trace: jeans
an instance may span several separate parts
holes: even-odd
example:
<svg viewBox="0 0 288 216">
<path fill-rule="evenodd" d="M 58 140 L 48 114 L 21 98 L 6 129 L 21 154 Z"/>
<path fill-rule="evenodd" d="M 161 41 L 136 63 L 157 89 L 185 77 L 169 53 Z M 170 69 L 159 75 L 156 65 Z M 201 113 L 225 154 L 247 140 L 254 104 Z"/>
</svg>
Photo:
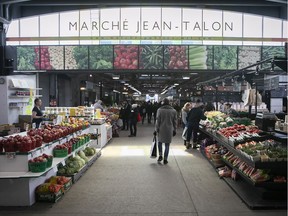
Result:
<svg viewBox="0 0 288 216">
<path fill-rule="evenodd" d="M 165 143 L 165 147 L 164 158 L 166 161 L 168 159 L 169 151 L 170 143 Z M 162 156 L 163 154 L 162 148 L 162 144 L 163 143 L 159 142 L 158 143 L 159 156 Z"/>
<path fill-rule="evenodd" d="M 136 136 L 137 132 L 137 122 L 130 122 L 130 135 Z"/>
<path fill-rule="evenodd" d="M 193 143 L 196 143 L 197 141 L 198 135 L 197 135 L 199 128 L 199 123 L 198 125 L 194 124 L 188 123 L 187 134 L 187 142 L 191 142 L 190 141 L 193 134 Z"/>
</svg>

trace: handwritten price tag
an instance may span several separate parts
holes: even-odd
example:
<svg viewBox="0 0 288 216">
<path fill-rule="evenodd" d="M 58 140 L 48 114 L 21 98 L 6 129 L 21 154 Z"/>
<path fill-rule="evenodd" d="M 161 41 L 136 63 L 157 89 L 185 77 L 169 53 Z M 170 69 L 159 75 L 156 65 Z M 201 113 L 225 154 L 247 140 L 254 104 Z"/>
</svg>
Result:
<svg viewBox="0 0 288 216">
<path fill-rule="evenodd" d="M 14 152 L 6 152 L 6 157 L 11 160 L 15 159 L 16 157 L 16 153 Z"/>
<path fill-rule="evenodd" d="M 42 153 L 45 151 L 45 147 L 41 147 L 40 150 L 41 154 Z"/>
</svg>

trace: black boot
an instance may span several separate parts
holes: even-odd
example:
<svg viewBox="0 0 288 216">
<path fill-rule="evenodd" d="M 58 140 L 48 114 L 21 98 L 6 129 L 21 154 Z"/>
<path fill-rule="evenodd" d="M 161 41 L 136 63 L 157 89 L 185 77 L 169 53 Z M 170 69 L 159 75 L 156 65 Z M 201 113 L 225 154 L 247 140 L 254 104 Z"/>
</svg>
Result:
<svg viewBox="0 0 288 216">
<path fill-rule="evenodd" d="M 164 164 L 168 164 L 168 160 L 164 158 Z"/>
<path fill-rule="evenodd" d="M 157 161 L 160 162 L 163 160 L 163 157 L 161 156 L 160 155 Z"/>
</svg>

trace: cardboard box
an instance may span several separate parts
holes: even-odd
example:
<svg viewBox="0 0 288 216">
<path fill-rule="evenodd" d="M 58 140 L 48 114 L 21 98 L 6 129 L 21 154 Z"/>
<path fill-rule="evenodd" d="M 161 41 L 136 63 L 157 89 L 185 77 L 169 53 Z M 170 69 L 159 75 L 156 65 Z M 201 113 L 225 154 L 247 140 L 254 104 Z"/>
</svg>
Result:
<svg viewBox="0 0 288 216">
<path fill-rule="evenodd" d="M 7 126 L 10 126 L 7 124 L 3 124 L 1 125 L 0 126 L 0 132 L 5 131 Z"/>
</svg>

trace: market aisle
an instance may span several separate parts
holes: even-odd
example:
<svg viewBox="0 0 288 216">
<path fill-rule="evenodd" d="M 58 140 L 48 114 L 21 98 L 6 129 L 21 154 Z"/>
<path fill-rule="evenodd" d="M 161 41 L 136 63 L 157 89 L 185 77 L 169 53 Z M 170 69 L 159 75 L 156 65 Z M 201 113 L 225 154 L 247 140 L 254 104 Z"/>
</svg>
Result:
<svg viewBox="0 0 288 216">
<path fill-rule="evenodd" d="M 186 152 L 179 134 L 174 140 L 172 147 L 168 165 L 163 165 L 157 164 L 155 159 L 150 159 L 149 157 L 153 128 L 151 125 L 139 125 L 139 135 L 135 138 L 128 138 L 128 132 L 122 131 L 119 138 L 115 138 L 102 152 L 102 156 L 85 174 L 58 203 L 53 205 L 47 204 L 37 204 L 30 208 L 21 208 L 5 209 L 0 211 L 0 215 L 45 215 L 49 216 L 58 215 L 88 215 L 123 216 L 127 215 L 170 216 L 176 215 L 183 216 L 206 216 L 219 215 L 223 216 L 266 215 L 264 216 L 286 215 L 285 211 L 250 211 L 226 184 L 223 180 L 219 179 L 216 173 L 198 150 L 193 150 Z"/>
</svg>

